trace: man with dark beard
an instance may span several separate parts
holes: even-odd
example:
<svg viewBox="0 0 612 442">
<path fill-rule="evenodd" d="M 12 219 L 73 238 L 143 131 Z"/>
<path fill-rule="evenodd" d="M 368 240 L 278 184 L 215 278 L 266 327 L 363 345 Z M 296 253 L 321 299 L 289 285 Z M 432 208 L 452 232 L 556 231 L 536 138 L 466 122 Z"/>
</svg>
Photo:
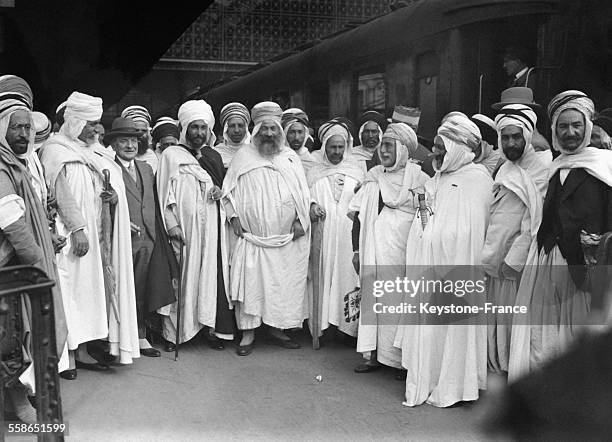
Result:
<svg viewBox="0 0 612 442">
<path fill-rule="evenodd" d="M 309 138 L 309 133 L 308 116 L 300 109 L 294 107 L 283 112 L 281 122 L 287 145 L 296 152 L 300 159 L 306 173 L 314 165 L 314 160 L 309 150 L 306 145 Z"/>
<path fill-rule="evenodd" d="M 240 150 L 234 158 L 224 182 L 223 194 L 227 217 L 237 238 L 232 254 L 231 273 L 231 299 L 235 302 L 238 327 L 244 333 L 237 353 L 243 357 L 251 353 L 254 345 L 254 330 L 263 323 L 268 324 L 271 338 L 274 343 L 285 348 L 300 348 L 299 344 L 291 340 L 281 330 L 300 327 L 307 316 L 305 302 L 307 272 L 308 268 L 310 220 L 310 194 L 302 166 L 296 152 L 285 145 L 281 123 L 282 110 L 276 103 L 264 102 L 256 105 L 251 112 L 254 125 L 252 145 Z"/>
<path fill-rule="evenodd" d="M 220 154 L 211 147 L 215 140 L 213 111 L 204 100 L 191 100 L 183 104 L 178 111 L 181 132 L 178 146 L 170 146 L 161 154 L 157 182 L 159 200 L 164 216 L 164 224 L 178 258 L 182 247 L 184 260 L 181 270 L 182 285 L 181 326 L 179 333 L 179 342 L 185 342 L 193 338 L 203 327 L 207 327 L 205 337 L 210 347 L 221 351 L 224 347 L 222 339 L 233 340 L 234 322 L 229 303 L 227 246 L 223 210 L 220 206 L 221 188 L 225 172 Z M 171 342 L 175 342 L 177 319 L 177 302 L 158 311 L 164 316 L 163 327 L 164 337 Z"/>
<path fill-rule="evenodd" d="M 151 117 L 147 109 L 142 106 L 136 105 L 125 107 L 121 115 L 122 118 L 133 120 L 138 130 L 138 154 L 136 158 L 137 160 L 144 161 L 149 164 L 156 174 L 159 160 L 153 149 L 152 142 L 150 124 L 151 126 Z"/>
<path fill-rule="evenodd" d="M 354 156 L 358 159 L 365 161 L 367 169 L 368 170 L 375 166 L 380 164 L 380 158 L 375 154 L 381 143 L 383 133 L 387 126 L 387 121 L 382 113 L 372 110 L 363 113 L 359 119 L 359 140 L 362 145 L 354 147 Z"/>
</svg>

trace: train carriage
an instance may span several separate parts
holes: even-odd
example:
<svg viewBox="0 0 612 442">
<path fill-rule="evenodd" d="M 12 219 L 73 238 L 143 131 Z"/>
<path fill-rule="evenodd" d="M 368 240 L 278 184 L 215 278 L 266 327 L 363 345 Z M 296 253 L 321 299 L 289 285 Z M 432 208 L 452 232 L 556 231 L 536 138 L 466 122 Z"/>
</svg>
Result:
<svg viewBox="0 0 612 442">
<path fill-rule="evenodd" d="M 530 50 L 537 71 L 536 100 L 543 103 L 564 87 L 581 89 L 593 96 L 600 108 L 612 104 L 612 94 L 607 79 L 612 70 L 608 41 L 611 37 L 612 5 L 604 1 L 512 0 L 419 0 L 359 26 L 308 44 L 249 69 L 230 79 L 213 84 L 201 96 L 218 109 L 230 101 L 241 101 L 250 106 L 282 90 L 289 98 L 291 106 L 305 108 L 316 122 L 339 114 L 355 119 L 364 108 L 375 108 L 390 114 L 395 105 L 419 107 L 422 111 L 418 135 L 431 139 L 442 116 L 451 110 L 461 109 L 467 113 L 490 113 L 490 105 L 496 101 L 508 82 L 502 67 L 502 55 L 505 47 L 511 45 L 524 47 Z"/>
</svg>

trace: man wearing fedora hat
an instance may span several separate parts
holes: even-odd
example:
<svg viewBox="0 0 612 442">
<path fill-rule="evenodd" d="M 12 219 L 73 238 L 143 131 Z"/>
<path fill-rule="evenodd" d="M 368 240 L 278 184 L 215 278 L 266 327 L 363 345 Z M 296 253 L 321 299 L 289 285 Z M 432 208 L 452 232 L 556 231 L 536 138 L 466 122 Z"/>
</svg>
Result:
<svg viewBox="0 0 612 442">
<path fill-rule="evenodd" d="M 540 105 L 534 101 L 532 88 L 527 87 L 511 87 L 502 91 L 500 101 L 491 106 L 494 111 L 499 112 L 504 106 L 512 104 L 521 104 L 530 107 L 538 115 L 541 111 L 541 105 Z M 550 152 L 551 150 L 550 143 L 540 133 L 537 128 L 533 131 L 532 145 L 536 152 Z"/>
<path fill-rule="evenodd" d="M 160 352 L 152 347 L 146 338 L 146 320 L 147 314 L 146 303 L 146 290 L 148 270 L 156 236 L 155 223 L 156 216 L 153 184 L 155 180 L 151 166 L 145 162 L 134 159 L 138 154 L 138 140 L 139 132 L 133 120 L 119 117 L 113 121 L 111 130 L 104 137 L 105 144 L 110 145 L 115 152 L 115 161 L 120 166 L 125 186 L 130 218 L 132 250 L 133 265 L 140 351 L 141 355 L 151 357 L 160 357 Z"/>
</svg>

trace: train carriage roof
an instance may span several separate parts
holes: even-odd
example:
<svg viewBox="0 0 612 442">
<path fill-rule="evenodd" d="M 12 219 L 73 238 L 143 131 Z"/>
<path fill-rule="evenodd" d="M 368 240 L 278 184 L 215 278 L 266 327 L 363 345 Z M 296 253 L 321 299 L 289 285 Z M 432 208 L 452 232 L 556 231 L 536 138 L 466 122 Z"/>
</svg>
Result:
<svg viewBox="0 0 612 442">
<path fill-rule="evenodd" d="M 279 88 L 279 78 L 297 82 L 308 76 L 314 67 L 330 62 L 337 66 L 350 63 L 357 57 L 372 57 L 406 45 L 415 40 L 461 26 L 505 17 L 538 14 L 545 14 L 554 12 L 559 0 L 421 0 L 371 20 L 355 28 L 343 31 L 319 41 L 315 41 L 237 74 L 233 78 L 211 85 L 203 96 L 215 105 L 220 105 L 229 99 L 240 97 L 255 99 L 263 98 L 255 96 L 258 92 Z M 252 89 L 256 83 L 257 91 Z"/>
</svg>

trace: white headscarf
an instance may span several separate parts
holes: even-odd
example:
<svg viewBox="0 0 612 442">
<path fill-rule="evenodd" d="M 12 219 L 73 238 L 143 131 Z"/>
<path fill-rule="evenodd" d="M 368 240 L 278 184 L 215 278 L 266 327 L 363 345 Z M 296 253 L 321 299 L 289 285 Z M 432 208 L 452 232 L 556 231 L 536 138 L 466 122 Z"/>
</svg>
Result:
<svg viewBox="0 0 612 442">
<path fill-rule="evenodd" d="M 215 122 L 215 118 L 210 105 L 203 100 L 190 100 L 181 105 L 178 111 L 178 117 L 181 128 L 179 143 L 185 145 L 187 144 L 186 139 L 186 134 L 188 126 L 193 122 L 199 120 L 203 120 L 206 124 L 208 128 L 208 135 L 204 143 L 210 146 L 214 146 L 216 139 L 213 129 Z"/>
<path fill-rule="evenodd" d="M 442 124 L 437 131 L 437 135 L 441 137 L 444 143 L 446 151 L 441 167 L 438 167 L 434 161 L 433 167 L 436 172 L 452 172 L 473 161 L 475 155 L 473 151 L 480 143 L 480 132 L 477 126 L 464 115 L 458 112 L 453 112 L 444 119 Z"/>
<path fill-rule="evenodd" d="M 96 121 L 101 118 L 103 111 L 103 103 L 101 98 L 92 96 L 75 91 L 70 95 L 66 101 L 64 116 L 64 123 L 60 129 L 60 133 L 64 135 L 71 140 L 75 141 L 81 133 L 88 121 Z"/>
</svg>

